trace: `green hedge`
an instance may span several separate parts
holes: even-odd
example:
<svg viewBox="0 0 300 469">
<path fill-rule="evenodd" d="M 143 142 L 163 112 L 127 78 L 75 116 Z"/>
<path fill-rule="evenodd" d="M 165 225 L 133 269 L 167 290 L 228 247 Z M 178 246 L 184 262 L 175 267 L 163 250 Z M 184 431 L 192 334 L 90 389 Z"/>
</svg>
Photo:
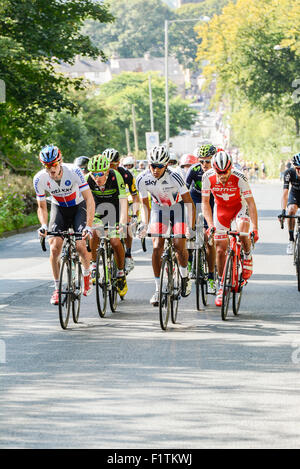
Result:
<svg viewBox="0 0 300 469">
<path fill-rule="evenodd" d="M 8 170 L 2 170 L 0 177 L 0 233 L 30 226 L 38 223 L 36 212 L 37 207 L 35 193 L 31 177 L 13 174 Z"/>
</svg>

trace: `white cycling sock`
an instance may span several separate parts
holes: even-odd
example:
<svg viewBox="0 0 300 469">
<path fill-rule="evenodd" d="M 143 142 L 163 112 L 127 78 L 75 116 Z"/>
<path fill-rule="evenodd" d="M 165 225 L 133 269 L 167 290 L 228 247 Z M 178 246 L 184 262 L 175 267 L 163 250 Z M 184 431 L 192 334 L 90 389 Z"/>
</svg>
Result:
<svg viewBox="0 0 300 469">
<path fill-rule="evenodd" d="M 83 276 L 85 277 L 89 275 L 90 273 L 90 269 L 83 269 Z"/>
<path fill-rule="evenodd" d="M 179 266 L 179 270 L 182 278 L 187 277 L 188 273 L 188 271 L 187 267 L 185 267 Z"/>
<path fill-rule="evenodd" d="M 160 283 L 160 277 L 156 277 L 154 278 L 156 287 L 156 291 L 159 291 Z"/>
<path fill-rule="evenodd" d="M 54 283 L 55 290 L 58 290 L 59 286 L 59 280 L 55 280 Z"/>
</svg>

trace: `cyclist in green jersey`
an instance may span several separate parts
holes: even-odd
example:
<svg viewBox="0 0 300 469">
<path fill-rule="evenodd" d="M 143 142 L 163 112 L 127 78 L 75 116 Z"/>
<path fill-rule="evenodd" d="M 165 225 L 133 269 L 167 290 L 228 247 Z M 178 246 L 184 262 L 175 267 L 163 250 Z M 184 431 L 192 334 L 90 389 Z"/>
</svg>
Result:
<svg viewBox="0 0 300 469">
<path fill-rule="evenodd" d="M 96 208 L 95 213 L 95 224 L 101 220 L 101 224 L 111 226 L 123 225 L 126 226 L 128 209 L 127 196 L 123 179 L 119 172 L 110 168 L 110 159 L 104 155 L 100 154 L 91 158 L 88 165 L 88 170 L 90 171 L 86 177 L 95 201 Z M 119 296 L 124 297 L 128 289 L 124 270 L 125 258 L 125 252 L 120 237 L 116 235 L 109 240 L 114 251 L 114 255 L 117 266 L 118 288 Z M 93 237 L 91 242 L 92 258 L 92 277 L 95 273 L 97 250 L 99 242 L 97 231 L 93 229 Z"/>
</svg>

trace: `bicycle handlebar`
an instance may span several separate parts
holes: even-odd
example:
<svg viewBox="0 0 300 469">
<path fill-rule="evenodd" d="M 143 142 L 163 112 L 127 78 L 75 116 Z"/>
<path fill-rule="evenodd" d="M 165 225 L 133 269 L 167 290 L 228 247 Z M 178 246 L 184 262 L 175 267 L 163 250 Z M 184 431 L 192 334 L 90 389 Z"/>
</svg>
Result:
<svg viewBox="0 0 300 469">
<path fill-rule="evenodd" d="M 55 232 L 47 231 L 47 235 L 59 237 L 58 236 L 65 238 L 69 237 L 70 236 L 82 236 L 82 232 L 75 232 L 63 231 Z M 46 237 L 40 237 L 40 242 L 42 250 L 45 252 L 47 251 L 46 244 Z M 89 244 L 89 239 L 87 239 L 87 248 L 88 252 L 91 252 L 90 243 Z"/>
<path fill-rule="evenodd" d="M 284 219 L 297 219 L 299 223 L 300 221 L 300 215 L 286 215 L 280 214 L 279 213 L 278 218 L 280 221 L 281 229 L 284 229 Z"/>
</svg>

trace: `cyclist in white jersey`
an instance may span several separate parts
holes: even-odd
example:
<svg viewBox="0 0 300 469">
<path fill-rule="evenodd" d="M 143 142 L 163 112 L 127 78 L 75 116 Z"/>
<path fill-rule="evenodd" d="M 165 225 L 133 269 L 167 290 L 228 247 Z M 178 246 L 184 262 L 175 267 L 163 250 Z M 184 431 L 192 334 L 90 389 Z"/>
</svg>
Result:
<svg viewBox="0 0 300 469">
<path fill-rule="evenodd" d="M 92 290 L 90 271 L 90 255 L 86 248 L 86 238 L 92 234 L 91 226 L 94 217 L 95 205 L 94 200 L 88 185 L 80 168 L 73 165 L 63 163 L 60 150 L 56 146 L 48 145 L 41 150 L 39 157 L 40 161 L 45 167 L 34 176 L 33 183 L 37 198 L 38 206 L 37 212 L 41 227 L 39 231 L 40 236 L 46 236 L 48 231 L 64 231 L 71 227 L 77 232 L 82 232 L 82 236 L 76 238 L 76 247 L 81 259 L 83 267 L 84 283 L 84 296 L 88 296 Z M 50 251 L 50 262 L 54 279 L 55 287 L 50 303 L 58 305 L 59 261 L 63 243 L 63 239 L 58 236 L 49 237 Z M 46 196 L 46 192 L 51 195 L 51 207 L 50 220 L 48 229 L 48 214 Z"/>
<path fill-rule="evenodd" d="M 149 169 L 140 174 L 137 178 L 136 182 L 142 204 L 142 218 L 143 226 L 140 232 L 140 237 L 145 236 L 148 231 L 152 234 L 163 234 L 167 233 L 170 222 L 174 234 L 183 235 L 190 239 L 195 222 L 195 208 L 189 192 L 181 176 L 167 167 L 169 159 L 169 152 L 165 146 L 157 146 L 152 149 L 149 156 Z M 186 248 L 186 239 L 182 237 L 174 238 L 174 245 L 179 264 L 179 267 L 182 279 L 182 296 L 188 296 L 191 291 L 191 281 L 188 277 L 188 272 L 187 268 L 188 260 L 188 252 Z M 164 247 L 164 238 L 153 237 L 153 245 L 152 264 L 155 280 L 156 291 L 149 302 L 154 306 L 158 306 L 158 296 L 161 259 Z M 150 207 L 148 193 L 151 193 L 151 210 Z"/>
</svg>

